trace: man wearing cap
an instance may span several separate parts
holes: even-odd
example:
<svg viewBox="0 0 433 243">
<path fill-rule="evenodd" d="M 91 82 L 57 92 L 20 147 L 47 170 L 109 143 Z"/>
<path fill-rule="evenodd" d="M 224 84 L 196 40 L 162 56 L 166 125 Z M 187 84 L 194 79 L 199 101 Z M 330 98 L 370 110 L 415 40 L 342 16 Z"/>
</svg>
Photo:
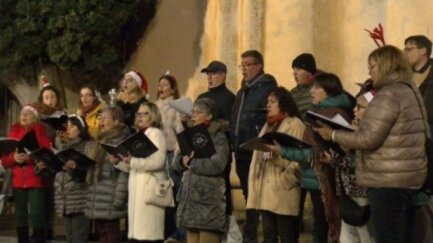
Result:
<svg viewBox="0 0 433 243">
<path fill-rule="evenodd" d="M 218 110 L 218 118 L 226 121 L 230 121 L 231 117 L 232 109 L 235 98 L 234 94 L 226 87 L 225 80 L 226 82 L 227 68 L 224 63 L 215 60 L 209 63 L 209 65 L 201 70 L 201 73 L 205 73 L 207 75 L 208 85 L 208 91 L 199 95 L 198 98 L 208 98 L 212 99 L 215 103 Z"/>
<path fill-rule="evenodd" d="M 262 54 L 256 50 L 247 50 L 241 56 L 241 65 L 239 65 L 243 76 L 242 85 L 236 96 L 231 121 L 231 137 L 232 147 L 235 154 L 236 162 L 236 171 L 239 178 L 245 200 L 247 200 L 248 194 L 248 181 L 249 169 L 252 157 L 252 151 L 248 151 L 240 148 L 240 145 L 250 139 L 257 137 L 266 120 L 266 97 L 270 89 L 277 87 L 277 82 L 273 76 L 264 72 L 264 64 Z M 257 242 L 258 211 L 249 209 L 246 212 L 246 220 L 244 242 Z"/>
<path fill-rule="evenodd" d="M 302 118 L 304 118 L 306 111 L 312 108 L 310 90 L 313 84 L 317 70 L 316 67 L 316 63 L 313 55 L 308 53 L 303 53 L 295 58 L 292 63 L 293 73 L 295 80 L 297 84 L 290 92 L 293 98 L 297 105 Z"/>
</svg>

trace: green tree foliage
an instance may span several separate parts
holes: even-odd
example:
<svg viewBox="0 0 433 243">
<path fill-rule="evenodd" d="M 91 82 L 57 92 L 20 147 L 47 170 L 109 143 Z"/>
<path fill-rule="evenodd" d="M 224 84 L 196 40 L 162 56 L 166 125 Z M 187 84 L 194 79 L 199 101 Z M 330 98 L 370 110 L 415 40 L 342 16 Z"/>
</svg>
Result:
<svg viewBox="0 0 433 243">
<path fill-rule="evenodd" d="M 0 72 L 6 72 L 17 71 L 22 74 L 34 75 L 46 65 L 54 65 L 62 70 L 89 75 L 108 70 L 121 70 L 131 53 L 125 53 L 128 49 L 127 44 L 136 43 L 138 39 L 132 41 L 129 37 L 141 37 L 149 19 L 146 19 L 146 23 L 141 25 L 136 22 L 143 19 L 138 15 L 143 13 L 143 7 L 149 6 L 150 1 L 154 7 L 156 1 L 120 0 L 6 0 L 0 0 Z M 140 32 L 133 35 L 128 33 L 132 27 L 137 27 L 133 31 Z"/>
</svg>

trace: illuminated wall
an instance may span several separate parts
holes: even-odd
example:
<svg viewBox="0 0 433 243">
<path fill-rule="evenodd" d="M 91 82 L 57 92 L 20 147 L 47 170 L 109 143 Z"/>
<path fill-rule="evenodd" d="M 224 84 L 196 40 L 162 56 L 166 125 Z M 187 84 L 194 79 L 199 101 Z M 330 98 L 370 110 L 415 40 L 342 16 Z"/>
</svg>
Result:
<svg viewBox="0 0 433 243">
<path fill-rule="evenodd" d="M 402 48 L 405 37 L 415 34 L 423 34 L 433 39 L 430 23 L 433 23 L 433 15 L 429 14 L 429 9 L 433 9 L 433 2 L 428 0 L 401 1 L 397 0 L 270 0 L 210 0 L 206 1 L 180 0 L 163 0 L 160 4 L 156 18 L 146 35 L 140 43 L 139 49 L 127 67 L 141 70 L 151 82 L 150 87 L 155 92 L 157 79 L 165 69 L 170 69 L 180 82 L 182 93 L 194 98 L 206 89 L 205 77 L 199 72 L 210 60 L 219 59 L 226 63 L 229 69 L 228 86 L 233 92 L 238 90 L 241 78 L 241 74 L 237 67 L 240 62 L 239 55 L 247 49 L 259 49 L 264 55 L 266 72 L 273 74 L 281 85 L 291 89 L 294 85 L 291 66 L 292 59 L 302 52 L 311 52 L 316 56 L 318 67 L 323 70 L 333 72 L 340 76 L 346 88 L 353 93 L 357 90 L 355 83 L 363 81 L 368 78 L 366 59 L 368 55 L 376 46 L 363 28 L 372 29 L 382 22 L 385 32 L 385 42 Z"/>
</svg>

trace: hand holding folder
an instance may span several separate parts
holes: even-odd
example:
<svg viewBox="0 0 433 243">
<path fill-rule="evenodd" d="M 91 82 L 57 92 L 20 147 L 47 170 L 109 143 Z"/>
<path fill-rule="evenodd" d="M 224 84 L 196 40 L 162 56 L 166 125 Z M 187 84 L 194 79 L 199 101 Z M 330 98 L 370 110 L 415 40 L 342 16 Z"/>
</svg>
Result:
<svg viewBox="0 0 433 243">
<path fill-rule="evenodd" d="M 62 170 L 66 162 L 70 160 L 75 161 L 76 165 L 76 168 L 81 168 L 85 169 L 94 164 L 96 162 L 85 155 L 73 149 L 67 149 L 60 152 L 56 154 L 51 150 L 47 148 L 40 148 L 36 150 L 27 152 L 31 158 L 36 161 L 41 161 L 45 163 L 53 172 L 58 172 Z"/>
<path fill-rule="evenodd" d="M 354 131 L 354 129 L 341 115 L 337 113 L 334 117 L 330 118 L 327 117 L 315 112 L 308 110 L 310 111 L 307 111 L 305 119 L 307 124 L 313 127 L 321 127 L 320 123 L 317 121 L 319 121 L 329 126 L 333 129 L 343 129 L 349 131 Z"/>
<path fill-rule="evenodd" d="M 25 149 L 32 151 L 36 150 L 40 147 L 36 138 L 35 131 L 31 130 L 23 136 L 20 140 L 12 138 L 0 138 L 0 154 L 1 156 L 6 155 L 12 152 L 18 148 L 18 152 L 21 153 L 25 152 L 24 148 Z"/>
<path fill-rule="evenodd" d="M 194 158 L 208 158 L 217 152 L 216 151 L 210 135 L 206 126 L 202 124 L 196 126 L 187 128 L 182 132 L 178 134 L 175 132 L 178 144 L 182 155 L 186 156 L 190 156 L 194 151 Z"/>
<path fill-rule="evenodd" d="M 271 151 L 267 145 L 272 145 L 275 141 L 281 145 L 282 147 L 286 147 L 305 148 L 311 147 L 311 145 L 304 142 L 294 137 L 284 133 L 276 132 L 269 132 L 260 137 L 255 138 L 251 139 L 240 145 L 240 148 L 251 151 L 256 150 L 267 152 Z"/>
<path fill-rule="evenodd" d="M 145 158 L 156 152 L 158 149 L 152 142 L 144 133 L 140 131 L 130 136 L 124 140 L 117 144 L 99 143 L 108 153 L 119 158 L 119 154 L 126 158 L 130 154 L 134 157 L 141 158 Z"/>
</svg>

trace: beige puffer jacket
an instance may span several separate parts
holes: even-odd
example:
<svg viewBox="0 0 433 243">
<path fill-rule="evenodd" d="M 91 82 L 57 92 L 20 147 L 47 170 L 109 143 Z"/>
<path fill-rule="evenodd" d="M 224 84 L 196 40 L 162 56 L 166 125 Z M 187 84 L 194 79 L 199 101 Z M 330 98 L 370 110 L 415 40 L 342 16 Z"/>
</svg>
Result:
<svg viewBox="0 0 433 243">
<path fill-rule="evenodd" d="M 406 188 L 417 189 L 421 187 L 427 175 L 427 166 L 425 154 L 425 129 L 426 123 L 421 112 L 426 116 L 424 104 L 421 102 L 422 110 L 414 94 L 414 89 L 418 98 L 422 102 L 422 98 L 415 84 L 411 81 L 401 81 L 391 74 L 385 81 L 383 86 L 378 89 L 374 98 L 368 106 L 361 121 L 359 131 L 353 132 L 336 131 L 335 136 L 335 141 L 340 144 L 357 150 L 356 163 L 356 173 L 357 183 L 362 186 L 373 188 L 383 187 L 388 188 Z M 412 90 L 407 84 L 413 87 Z"/>
</svg>

